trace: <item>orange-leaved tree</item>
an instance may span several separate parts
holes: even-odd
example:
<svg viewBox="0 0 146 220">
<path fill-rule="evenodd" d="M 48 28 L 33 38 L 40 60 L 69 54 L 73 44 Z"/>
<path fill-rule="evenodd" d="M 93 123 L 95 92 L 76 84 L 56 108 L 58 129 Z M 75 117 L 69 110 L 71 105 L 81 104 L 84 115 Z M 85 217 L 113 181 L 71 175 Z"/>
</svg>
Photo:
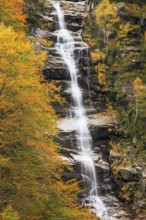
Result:
<svg viewBox="0 0 146 220">
<path fill-rule="evenodd" d="M 53 142 L 51 136 L 56 133 L 55 125 L 56 115 L 54 110 L 50 104 L 55 100 L 55 90 L 58 90 L 51 82 L 49 85 L 40 83 L 42 79 L 41 73 L 40 71 L 44 65 L 45 53 L 39 54 L 28 40 L 24 33 L 16 33 L 13 29 L 2 24 L 0 26 L 1 31 L 0 34 L 0 91 L 0 121 L 1 125 L 0 130 L 1 172 L 2 181 L 1 182 L 1 190 L 2 194 L 1 203 L 2 201 L 1 207 L 11 204 L 22 213 L 24 208 L 26 210 L 28 205 L 33 204 L 30 208 L 33 216 L 35 212 L 39 215 L 36 211 L 32 210 L 39 207 L 33 203 L 32 199 L 36 198 L 35 193 L 39 197 L 41 193 L 39 191 L 40 186 L 48 186 L 47 183 L 38 184 L 43 180 L 39 172 L 46 172 L 47 173 L 45 182 L 52 180 L 47 177 L 50 175 L 55 179 L 59 164 L 60 161 Z M 39 164 L 44 168 L 40 171 Z M 45 158 L 49 154 L 49 160 Z M 45 133 L 49 134 L 49 138 Z M 52 88 L 49 90 L 49 86 Z"/>
<path fill-rule="evenodd" d="M 0 3 L 0 21 L 5 23 L 5 25 L 12 25 L 13 27 L 14 28 L 18 30 L 25 26 L 26 15 L 23 13 L 24 1 L 25 0 L 1 0 Z"/>
<path fill-rule="evenodd" d="M 64 217 L 78 219 L 95 219 L 94 215 L 88 213 L 88 210 L 84 211 L 76 205 L 76 194 L 79 190 L 77 182 L 71 182 L 64 184 L 61 180 L 61 173 L 64 163 L 58 153 L 54 142 L 53 137 L 57 132 L 55 126 L 55 122 L 57 117 L 51 104 L 56 101 L 59 102 L 61 99 L 56 93 L 58 89 L 53 83 L 45 83 L 41 73 L 46 57 L 45 53 L 40 54 L 28 40 L 25 34 L 21 32 L 15 32 L 12 27 L 7 27 L 3 24 L 0 24 L 0 101 L 0 146 L 1 160 L 0 164 L 1 176 L 0 188 L 1 192 L 0 207 L 0 217 L 5 220 L 10 216 L 12 219 L 13 215 L 17 219 L 25 219 L 29 220 L 34 219 L 45 219 L 62 218 Z"/>
</svg>

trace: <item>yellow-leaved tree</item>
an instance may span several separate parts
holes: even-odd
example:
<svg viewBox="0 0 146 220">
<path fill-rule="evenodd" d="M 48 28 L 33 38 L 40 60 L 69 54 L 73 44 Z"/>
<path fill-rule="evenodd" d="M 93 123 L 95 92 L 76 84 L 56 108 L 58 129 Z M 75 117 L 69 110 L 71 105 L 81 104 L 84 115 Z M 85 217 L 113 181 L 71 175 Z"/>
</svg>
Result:
<svg viewBox="0 0 146 220">
<path fill-rule="evenodd" d="M 47 94 L 47 85 L 39 83 L 42 77 L 39 70 L 43 67 L 45 58 L 45 54 L 36 54 L 33 46 L 27 39 L 24 33 L 15 33 L 11 27 L 7 28 L 2 24 L 0 27 L 1 30 L 0 35 L 1 42 L 0 47 L 1 60 L 0 61 L 0 86 L 0 94 L 1 104 L 0 117 L 1 121 L 5 119 L 5 122 L 1 128 L 7 137 L 6 140 L 16 138 L 17 134 L 14 129 L 15 127 L 23 132 L 23 137 L 20 137 L 20 133 L 16 140 L 23 139 L 26 141 L 25 136 L 25 130 L 27 134 L 27 141 L 29 140 L 28 135 L 28 130 L 30 129 L 29 135 L 31 141 L 31 137 L 33 137 L 39 132 L 45 132 L 45 129 L 49 131 L 50 133 L 55 132 L 53 126 L 49 126 L 47 122 L 48 120 L 52 120 L 52 124 L 54 124 L 55 119 L 53 119 L 55 114 L 54 110 L 48 103 L 52 101 L 53 93 L 53 89 L 49 90 L 51 95 L 46 100 Z M 44 126 L 44 131 L 42 131 L 42 126 Z M 31 121 L 31 130 L 29 125 Z M 13 132 L 10 130 L 13 126 Z"/>
<path fill-rule="evenodd" d="M 55 126 L 57 117 L 54 109 L 51 103 L 63 101 L 57 93 L 59 90 L 53 82 L 45 82 L 41 72 L 46 58 L 46 54 L 39 51 L 32 45 L 25 34 L 22 29 L 25 25 L 25 20 L 26 16 L 23 13 L 23 0 L 9 0 L 11 1 L 2 0 L 0 3 L 0 85 L 0 172 L 0 189 L 1 193 L 0 198 L 0 219 L 5 220 L 20 219 L 27 220 L 38 219 L 42 220 L 46 219 L 63 218 L 86 219 L 96 219 L 93 214 L 88 213 L 88 210 L 84 210 L 76 204 L 77 196 L 79 189 L 77 181 L 75 180 L 63 183 L 61 179 L 61 174 L 65 164 L 57 150 L 54 137 L 58 133 Z"/>
<path fill-rule="evenodd" d="M 120 44 L 123 44 L 124 50 L 124 57 L 126 54 L 126 43 L 129 43 L 130 41 L 130 37 L 129 39 L 128 34 L 132 29 L 133 28 L 131 23 L 129 22 L 125 22 L 127 23 L 121 23 L 119 26 L 118 32 L 117 33 L 119 40 Z"/>
<path fill-rule="evenodd" d="M 110 3 L 110 1 L 108 0 L 102 0 L 97 6 L 95 10 L 96 23 L 99 27 L 101 34 L 103 34 L 104 40 L 104 42 L 107 42 L 109 38 L 110 35 L 114 33 L 116 29 L 116 25 L 119 21 L 119 16 L 118 18 L 117 13 L 118 9 L 115 3 Z"/>
</svg>

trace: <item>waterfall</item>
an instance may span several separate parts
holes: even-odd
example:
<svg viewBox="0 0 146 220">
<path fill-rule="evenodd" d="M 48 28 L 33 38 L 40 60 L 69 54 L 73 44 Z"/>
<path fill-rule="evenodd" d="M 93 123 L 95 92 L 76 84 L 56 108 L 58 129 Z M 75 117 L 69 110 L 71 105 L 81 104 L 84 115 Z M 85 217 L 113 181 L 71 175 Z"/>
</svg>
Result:
<svg viewBox="0 0 146 220">
<path fill-rule="evenodd" d="M 100 197 L 98 196 L 97 185 L 97 180 L 95 168 L 94 163 L 92 158 L 93 154 L 92 149 L 92 138 L 89 130 L 87 124 L 87 119 L 84 108 L 83 103 L 83 99 L 81 90 L 78 83 L 79 67 L 76 61 L 75 56 L 75 46 L 77 42 L 75 40 L 71 33 L 67 28 L 65 22 L 63 11 L 61 10 L 59 2 L 54 2 L 53 5 L 57 13 L 59 29 L 57 33 L 57 43 L 54 45 L 57 51 L 63 59 L 66 65 L 66 70 L 70 73 L 71 83 L 71 90 L 73 101 L 73 116 L 76 120 L 78 127 L 76 134 L 78 154 L 78 159 L 81 163 L 82 167 L 82 175 L 85 181 L 87 180 L 90 181 L 91 188 L 88 197 L 84 201 L 84 206 L 89 206 L 91 211 L 93 212 L 103 220 L 109 220 L 110 218 L 107 213 L 106 208 Z M 86 47 L 83 42 L 81 43 Z"/>
</svg>

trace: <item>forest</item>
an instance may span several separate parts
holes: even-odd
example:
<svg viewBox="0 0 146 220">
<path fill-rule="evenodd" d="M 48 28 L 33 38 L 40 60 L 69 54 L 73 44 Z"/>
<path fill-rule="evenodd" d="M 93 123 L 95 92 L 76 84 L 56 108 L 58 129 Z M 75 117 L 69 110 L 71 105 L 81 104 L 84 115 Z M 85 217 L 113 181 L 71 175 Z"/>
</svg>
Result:
<svg viewBox="0 0 146 220">
<path fill-rule="evenodd" d="M 146 77 L 145 73 L 146 69 L 146 16 L 146 5 L 144 1 L 116 1 L 102 0 L 87 17 L 85 21 L 83 37 L 87 41 L 91 48 L 91 55 L 93 74 L 98 76 L 98 83 L 100 88 L 101 94 L 106 94 L 107 110 L 118 116 L 119 124 L 116 130 L 117 134 L 112 136 L 110 143 L 111 149 L 111 154 L 116 153 L 120 155 L 120 159 L 115 156 L 111 164 L 114 180 L 117 185 L 118 196 L 124 201 L 124 203 L 133 207 L 134 203 L 134 208 L 138 215 L 138 219 L 145 219 L 146 206 L 145 205 L 145 184 L 139 175 L 135 181 L 133 177 L 130 180 L 130 176 L 125 178 L 122 168 L 125 167 L 126 175 L 131 175 L 126 170 L 135 168 L 134 172 L 138 174 L 140 169 L 145 170 L 146 152 Z M 143 212 L 145 216 L 141 217 L 140 212 Z"/>
<path fill-rule="evenodd" d="M 62 159 L 62 153 L 59 147 L 57 121 L 60 116 L 56 110 L 55 105 L 65 107 L 67 101 L 61 94 L 62 89 L 61 80 L 47 80 L 43 73 L 48 59 L 48 51 L 44 49 L 53 45 L 55 40 L 36 38 L 31 34 L 35 28 L 47 31 L 53 29 L 52 21 L 43 22 L 44 17 L 39 15 L 46 10 L 50 12 L 47 5 L 51 1 L 35 0 L 0 0 L 0 219 L 5 220 L 90 220 L 102 219 L 89 211 L 90 207 L 86 208 L 79 205 L 79 196 L 84 190 L 80 179 L 73 178 L 65 180 L 61 177 L 64 172 L 72 173 L 72 169 L 68 161 Z M 145 0 L 108 0 L 94 1 L 90 0 L 88 4 L 93 2 L 94 6 L 85 17 L 82 23 L 82 36 L 84 40 L 90 46 L 91 71 L 90 75 L 91 81 L 95 78 L 99 94 L 90 94 L 95 108 L 98 104 L 96 99 L 99 95 L 104 96 L 106 106 L 104 112 L 115 115 L 118 121 L 113 134 L 110 138 L 110 151 L 121 156 L 113 160 L 109 158 L 112 178 L 112 182 L 115 186 L 117 198 L 132 212 L 131 220 L 144 220 L 146 216 L 146 134 L 146 20 L 146 7 Z M 131 167 L 135 170 L 134 177 L 127 177 L 126 181 L 122 180 L 122 167 Z M 36 45 L 36 41 L 43 45 L 40 50 Z M 64 4 L 64 9 L 68 8 Z"/>
<path fill-rule="evenodd" d="M 78 184 L 75 180 L 65 183 L 61 181 L 61 173 L 66 165 L 60 158 L 54 138 L 57 133 L 55 123 L 57 116 L 52 105 L 53 102 L 62 102 L 62 98 L 57 93 L 58 89 L 55 84 L 45 81 L 42 74 L 42 69 L 44 65 L 46 57 L 46 53 L 41 53 L 34 47 L 32 42 L 27 35 L 28 28 L 26 9 L 28 3 L 21 0 L 12 0 L 8 1 L 4 0 L 0 2 L 0 58 L 0 118 L 1 126 L 0 137 L 1 135 L 0 144 L 1 160 L 0 164 L 1 176 L 0 187 L 1 191 L 0 202 L 0 215 L 2 220 L 35 219 L 53 219 L 56 217 L 66 217 L 82 219 L 94 219 L 94 216 L 76 205 L 77 194 L 80 190 Z"/>
</svg>

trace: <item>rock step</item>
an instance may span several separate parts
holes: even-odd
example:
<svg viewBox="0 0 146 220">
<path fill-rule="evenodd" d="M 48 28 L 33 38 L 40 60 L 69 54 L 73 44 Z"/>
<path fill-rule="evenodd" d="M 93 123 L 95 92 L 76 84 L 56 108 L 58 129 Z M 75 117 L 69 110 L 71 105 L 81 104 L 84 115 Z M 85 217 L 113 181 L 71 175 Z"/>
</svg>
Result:
<svg viewBox="0 0 146 220">
<path fill-rule="evenodd" d="M 65 66 L 64 68 L 62 67 L 58 68 L 60 67 L 55 67 L 55 65 L 54 67 L 55 63 L 52 63 L 52 66 L 47 67 L 46 65 L 46 67 L 43 71 L 44 76 L 46 80 L 70 80 L 70 74 L 67 72 L 66 71 Z"/>
<path fill-rule="evenodd" d="M 81 54 L 83 50 L 87 51 L 88 49 L 88 45 L 86 43 L 82 42 L 73 42 L 69 44 L 65 44 L 68 46 L 68 45 L 71 46 L 69 45 L 74 45 L 75 47 L 74 51 L 76 55 L 79 51 L 80 53 Z M 48 53 L 48 54 L 53 56 L 54 59 L 56 56 L 60 56 L 59 52 L 57 51 L 55 47 L 45 48 L 44 46 L 44 48 Z M 56 45 L 57 47 L 57 42 Z"/>
<path fill-rule="evenodd" d="M 73 115 L 74 115 L 74 110 L 75 112 L 74 108 L 70 107 L 63 108 L 63 110 L 60 106 L 60 108 L 56 109 L 56 111 L 59 115 L 60 113 L 60 116 L 66 117 L 68 114 Z M 63 121 L 64 126 L 67 125 L 68 127 L 69 123 L 76 123 L 77 121 L 76 119 L 70 118 L 65 118 L 67 119 L 63 119 L 62 123 Z M 83 110 L 85 110 L 85 114 L 87 115 L 91 115 L 96 113 L 96 109 L 95 108 L 91 108 L 87 107 Z"/>
<path fill-rule="evenodd" d="M 84 13 L 85 15 L 85 0 L 81 1 L 83 0 L 79 1 L 73 1 L 65 0 L 67 1 L 62 0 L 58 2 L 60 2 L 60 5 L 64 12 L 65 11 L 72 11 L 78 13 Z M 51 7 L 50 8 L 52 9 L 52 6 L 50 5 Z"/>
<path fill-rule="evenodd" d="M 80 13 L 78 14 L 82 13 L 84 17 L 86 16 L 85 7 L 85 1 L 81 1 L 80 3 L 80 1 L 75 3 L 76 2 L 65 1 L 61 1 L 61 8 L 62 6 L 63 10 L 68 11 L 66 10 L 70 9 L 68 10 L 76 13 Z"/>
<path fill-rule="evenodd" d="M 85 17 L 85 13 L 79 12 L 77 10 L 73 11 L 68 10 L 64 10 L 64 16 L 67 28 L 69 29 L 67 30 L 71 30 L 75 32 L 76 31 L 81 30 L 82 26 L 82 22 L 84 17 Z M 56 11 L 53 11 L 50 15 L 50 20 L 52 20 L 56 27 L 55 29 L 56 29 L 58 25 L 57 26 L 58 22 L 56 18 L 57 14 Z"/>
<path fill-rule="evenodd" d="M 73 97 L 69 94 L 65 93 L 61 93 L 61 97 L 65 98 L 65 101 L 73 103 Z M 82 96 L 85 103 L 87 99 L 88 101 L 89 97 L 88 93 L 86 90 L 83 94 L 82 92 Z M 94 111 L 93 113 L 95 113 Z"/>
<path fill-rule="evenodd" d="M 51 39 L 55 41 L 56 43 L 57 39 L 58 30 L 53 31 L 53 32 L 45 30 L 43 30 L 39 28 L 38 28 L 34 31 L 33 36 L 34 34 L 36 38 L 42 38 Z M 74 38 L 75 41 L 82 41 L 81 32 L 81 31 L 74 32 L 70 31 L 70 33 Z"/>
<path fill-rule="evenodd" d="M 47 81 L 47 79 L 50 80 L 66 80 L 71 81 L 70 73 L 66 71 L 66 67 L 64 63 L 61 62 L 61 59 L 58 58 L 58 63 L 57 61 L 55 65 L 55 61 L 50 61 L 50 62 L 47 67 L 47 64 L 45 68 L 43 71 L 44 76 Z"/>
<path fill-rule="evenodd" d="M 109 128 L 113 127 L 115 124 L 115 123 L 111 117 L 101 117 L 101 118 L 97 116 L 96 118 L 93 117 L 96 111 L 96 109 L 94 108 L 85 108 L 85 113 L 91 117 L 87 118 L 87 124 L 92 130 L 92 128 L 97 129 L 97 135 L 98 137 L 98 131 L 102 130 L 102 129 L 106 131 Z M 58 120 L 58 128 L 63 132 L 68 133 L 76 131 L 79 127 L 78 120 L 79 119 L 66 117 Z M 74 109 L 68 109 L 67 113 L 68 112 L 71 115 L 75 114 L 74 113 Z"/>
<path fill-rule="evenodd" d="M 75 22 L 81 25 L 82 25 L 82 19 L 84 18 L 85 14 L 85 13 L 75 11 L 77 10 L 73 11 L 69 10 L 64 10 L 64 14 L 65 22 Z M 52 11 L 50 14 L 50 17 L 54 17 L 57 16 L 57 12 L 56 11 Z"/>
</svg>

